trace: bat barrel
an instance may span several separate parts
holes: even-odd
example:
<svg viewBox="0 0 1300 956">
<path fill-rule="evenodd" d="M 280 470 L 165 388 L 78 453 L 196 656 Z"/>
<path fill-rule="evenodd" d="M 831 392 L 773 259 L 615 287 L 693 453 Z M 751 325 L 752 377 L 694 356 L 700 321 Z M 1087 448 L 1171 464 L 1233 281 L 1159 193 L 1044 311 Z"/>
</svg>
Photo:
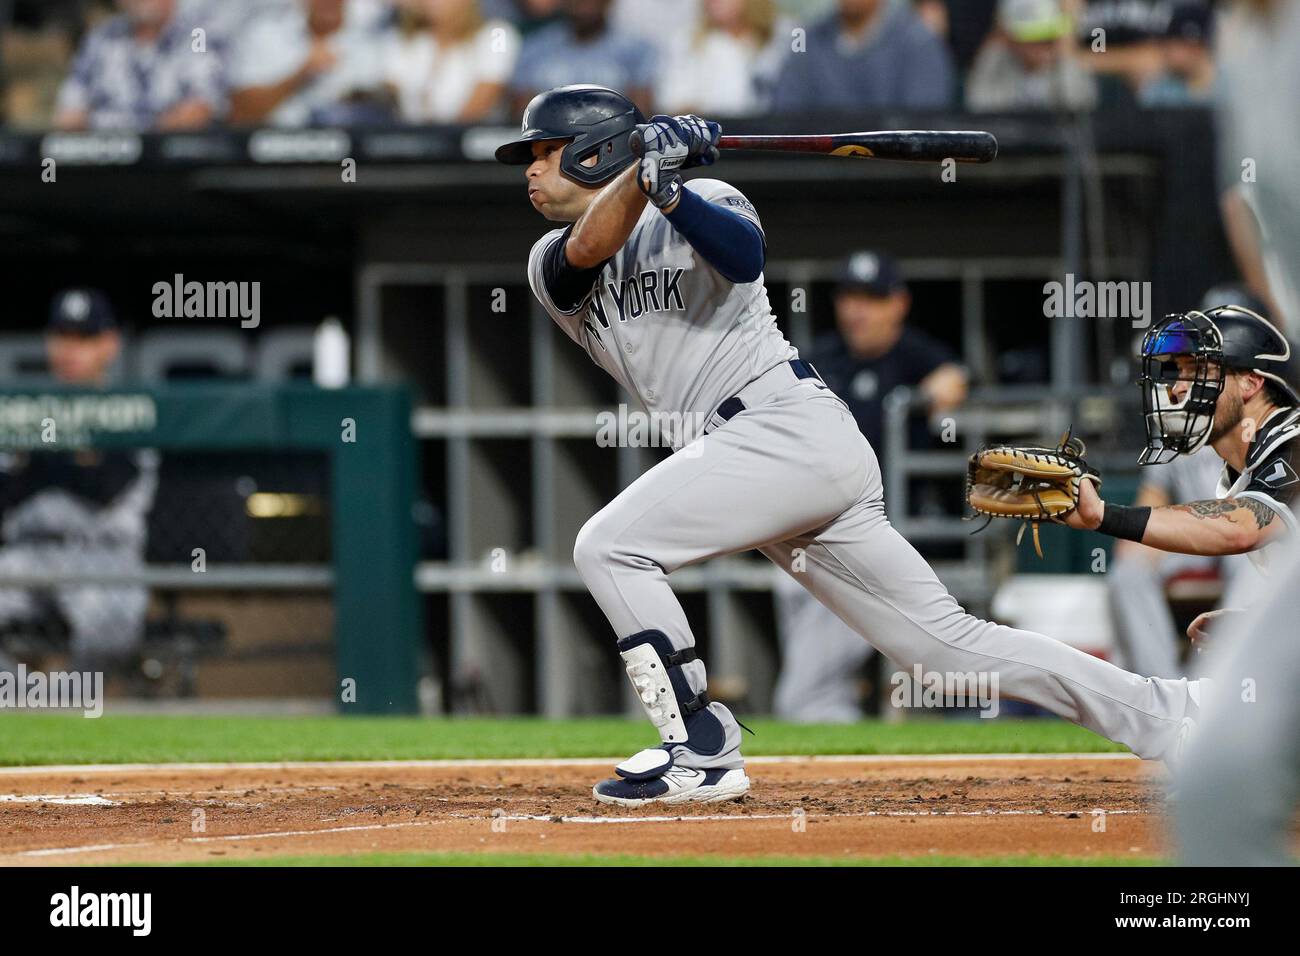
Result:
<svg viewBox="0 0 1300 956">
<path fill-rule="evenodd" d="M 983 131 L 932 131 L 900 130 L 896 131 L 875 131 L 833 134 L 722 136 L 718 145 L 720 149 L 731 149 L 810 153 L 882 160 L 913 162 L 940 162 L 950 159 L 964 163 L 988 163 L 998 155 L 998 142 L 993 134 Z"/>
</svg>

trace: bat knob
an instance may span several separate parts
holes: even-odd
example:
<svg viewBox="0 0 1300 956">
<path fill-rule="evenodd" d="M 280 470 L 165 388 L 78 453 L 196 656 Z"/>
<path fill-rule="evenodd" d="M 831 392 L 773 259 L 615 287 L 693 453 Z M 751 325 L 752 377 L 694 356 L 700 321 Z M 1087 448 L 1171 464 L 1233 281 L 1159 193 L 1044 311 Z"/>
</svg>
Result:
<svg viewBox="0 0 1300 956">
<path fill-rule="evenodd" d="M 631 152 L 635 157 L 639 158 L 643 156 L 645 152 L 645 144 L 641 129 L 633 129 L 629 135 L 628 145 Z"/>
</svg>

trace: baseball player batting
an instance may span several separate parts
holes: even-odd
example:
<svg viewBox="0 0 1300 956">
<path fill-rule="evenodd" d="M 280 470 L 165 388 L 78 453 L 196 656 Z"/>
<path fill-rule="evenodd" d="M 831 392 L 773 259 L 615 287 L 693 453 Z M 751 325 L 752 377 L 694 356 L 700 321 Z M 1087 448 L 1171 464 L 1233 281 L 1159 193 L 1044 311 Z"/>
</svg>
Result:
<svg viewBox="0 0 1300 956">
<path fill-rule="evenodd" d="M 1175 756 L 1198 711 L 1199 684 L 1185 680 L 1145 679 L 1046 637 L 980 620 L 966 613 L 885 515 L 877 458 L 846 407 L 779 331 L 764 285 L 765 239 L 758 211 L 740 191 L 720 179 L 681 180 L 680 171 L 717 160 L 720 126 L 695 116 L 645 118 L 632 102 L 613 90 L 581 84 L 542 92 L 524 110 L 521 136 L 496 150 L 498 161 L 525 167 L 529 200 L 548 220 L 568 224 L 542 235 L 528 255 L 529 286 L 555 322 L 649 411 L 707 423 L 672 445 L 675 453 L 643 474 L 583 526 L 574 546 L 576 568 L 612 625 L 629 678 L 662 743 L 631 756 L 592 791 L 598 801 L 628 805 L 738 799 L 749 790 L 738 723 L 725 705 L 710 700 L 689 623 L 667 580 L 673 570 L 722 555 L 758 548 L 900 667 L 952 672 L 997 672 L 1004 693 L 1044 707 L 1153 759 Z M 628 143 L 635 131 L 639 158 Z"/>
</svg>

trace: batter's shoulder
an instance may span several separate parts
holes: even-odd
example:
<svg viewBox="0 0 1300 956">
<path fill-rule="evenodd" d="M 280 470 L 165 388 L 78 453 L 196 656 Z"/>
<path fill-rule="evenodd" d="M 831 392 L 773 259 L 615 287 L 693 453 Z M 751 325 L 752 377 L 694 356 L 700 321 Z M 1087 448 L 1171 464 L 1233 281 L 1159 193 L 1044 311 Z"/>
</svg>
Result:
<svg viewBox="0 0 1300 956">
<path fill-rule="evenodd" d="M 562 235 L 567 227 L 562 226 L 550 230 L 542 235 L 532 246 L 529 257 L 530 262 L 542 253 L 557 236 Z"/>
</svg>

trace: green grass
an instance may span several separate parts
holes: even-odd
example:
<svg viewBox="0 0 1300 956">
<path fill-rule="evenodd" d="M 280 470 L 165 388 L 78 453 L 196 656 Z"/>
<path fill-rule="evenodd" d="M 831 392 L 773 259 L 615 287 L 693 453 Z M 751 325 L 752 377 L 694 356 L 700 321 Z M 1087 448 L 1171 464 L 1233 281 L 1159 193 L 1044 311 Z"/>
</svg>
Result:
<svg viewBox="0 0 1300 956">
<path fill-rule="evenodd" d="M 658 742 L 645 721 L 601 718 L 553 721 L 531 718 L 284 717 L 280 718 L 124 715 L 87 719 L 75 715 L 12 713 L 0 715 L 0 765 L 390 759 L 607 757 L 627 754 Z M 866 721 L 852 725 L 797 725 L 759 719 L 748 721 L 758 735 L 744 737 L 746 755 L 1110 752 L 1124 749 L 1069 723 L 1054 719 L 918 720 L 901 723 Z"/>
<path fill-rule="evenodd" d="M 340 855 L 288 856 L 249 860 L 227 860 L 190 864 L 196 866 L 320 867 L 325 866 L 366 867 L 449 867 L 462 866 L 485 867 L 591 867 L 600 866 L 645 867 L 669 866 L 778 867 L 954 867 L 1165 866 L 1168 862 L 1152 857 L 1104 857 L 1082 858 L 1063 856 L 1017 855 L 983 857 L 950 855 L 871 857 L 783 856 L 736 857 L 693 855 L 652 856 L 623 854 L 457 853 L 408 852 Z"/>
</svg>

